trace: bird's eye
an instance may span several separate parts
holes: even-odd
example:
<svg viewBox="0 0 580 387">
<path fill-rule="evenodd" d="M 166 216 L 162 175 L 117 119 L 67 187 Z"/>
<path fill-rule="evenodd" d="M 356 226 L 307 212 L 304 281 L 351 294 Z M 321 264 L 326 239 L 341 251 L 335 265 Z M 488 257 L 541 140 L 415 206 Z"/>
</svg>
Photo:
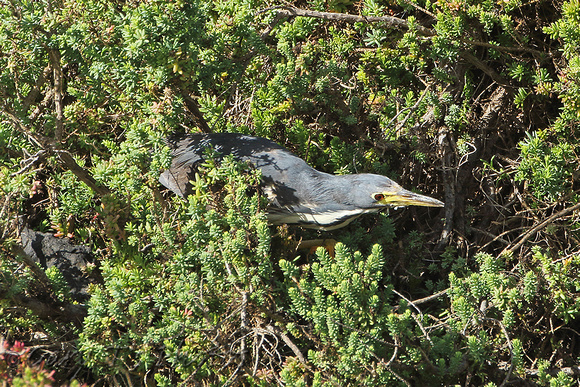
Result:
<svg viewBox="0 0 580 387">
<path fill-rule="evenodd" d="M 384 195 L 380 193 L 378 193 L 374 195 L 374 199 L 377 201 L 382 201 L 384 199 Z"/>
</svg>

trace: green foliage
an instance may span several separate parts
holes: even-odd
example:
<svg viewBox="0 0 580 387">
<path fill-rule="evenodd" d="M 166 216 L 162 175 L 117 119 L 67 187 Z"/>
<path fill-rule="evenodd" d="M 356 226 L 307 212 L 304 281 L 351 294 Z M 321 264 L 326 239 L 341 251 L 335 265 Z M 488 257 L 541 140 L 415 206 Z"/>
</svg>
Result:
<svg viewBox="0 0 580 387">
<path fill-rule="evenodd" d="M 104 375 L 123 374 L 128 366 L 135 375 L 151 372 L 157 380 L 200 380 L 221 375 L 214 374 L 222 363 L 221 354 L 206 355 L 217 349 L 212 342 L 214 334 L 239 336 L 236 340 L 245 341 L 245 328 L 247 311 L 268 303 L 269 279 L 273 271 L 269 258 L 270 234 L 262 212 L 263 200 L 256 191 L 250 195 L 246 194 L 250 186 L 256 188 L 260 175 L 255 171 L 246 172 L 246 167 L 226 158 L 218 167 L 210 161 L 204 174 L 196 176 L 196 195 L 190 197 L 187 203 L 176 202 L 172 204 L 179 213 L 178 218 L 165 218 L 152 207 L 143 225 L 147 229 L 164 237 L 163 246 L 160 239 L 151 253 L 140 253 L 133 247 L 132 236 L 142 235 L 141 230 L 129 230 L 127 237 L 128 243 L 119 246 L 118 256 L 129 258 L 129 254 L 141 254 L 140 258 L 126 261 L 112 259 L 103 263 L 102 270 L 105 281 L 103 286 L 95 289 L 80 339 L 80 349 L 88 365 Z M 176 230 L 172 225 L 178 219 L 181 226 Z M 159 253 L 164 262 L 153 260 Z"/>
<path fill-rule="evenodd" d="M 524 103 L 529 94 L 524 88 L 519 88 L 517 93 L 514 99 L 514 104 L 519 108 L 523 110 L 524 106 Z"/>
<path fill-rule="evenodd" d="M 553 306 L 553 313 L 559 318 L 567 322 L 576 319 L 580 314 L 580 301 L 579 297 L 580 287 L 580 281 L 576 273 L 580 268 L 580 258 L 577 256 L 552 261 L 552 259 L 538 248 L 534 248 L 533 260 L 539 264 L 539 269 L 541 277 L 545 282 L 549 290 L 548 294 L 543 298 Z"/>
<path fill-rule="evenodd" d="M 533 342 L 526 342 L 520 337 L 511 336 L 532 337 L 541 333 L 542 327 L 533 323 L 538 317 L 529 313 L 531 307 L 541 310 L 566 323 L 578 318 L 578 291 L 580 287 L 575 272 L 580 267 L 577 258 L 553 261 L 538 249 L 534 249 L 534 262 L 532 270 L 520 268 L 512 274 L 503 270 L 505 262 L 488 254 L 480 253 L 475 256 L 478 263 L 478 270 L 460 279 L 451 272 L 449 294 L 456 326 L 465 336 L 469 350 L 469 357 L 477 364 L 481 365 L 491 357 L 499 359 L 505 358 L 516 373 L 524 375 L 525 356 L 533 355 L 536 350 Z M 559 385 L 564 374 L 555 376 L 540 372 L 539 379 L 543 385 Z M 509 349 L 508 353 L 494 348 L 496 341 L 504 342 Z M 485 327 L 493 327 L 493 336 L 489 337 Z M 557 340 L 550 344 L 557 348 L 563 344 Z M 549 361 L 539 368 L 548 368 Z"/>
<path fill-rule="evenodd" d="M 545 69 L 539 68 L 534 77 L 537 93 L 548 95 L 553 92 L 557 92 L 562 104 L 561 111 L 552 128 L 545 132 L 541 131 L 536 134 L 530 135 L 519 144 L 522 152 L 522 160 L 516 177 L 520 180 L 529 180 L 534 194 L 537 198 L 545 200 L 555 200 L 566 194 L 571 184 L 571 175 L 573 168 L 570 160 L 578 149 L 578 143 L 577 136 L 573 134 L 577 127 L 580 109 L 580 95 L 578 87 L 580 76 L 580 61 L 577 54 L 577 49 L 580 45 L 580 34 L 578 34 L 580 5 L 577 1 L 573 0 L 563 3 L 562 8 L 562 17 L 544 28 L 545 33 L 561 42 L 561 47 L 566 64 L 558 73 L 558 81 L 554 82 Z"/>
<path fill-rule="evenodd" d="M 28 330 L 38 322 L 38 318 L 31 314 L 17 315 L 8 312 L 13 305 L 12 300 L 16 295 L 24 293 L 33 283 L 33 277 L 30 272 L 18 261 L 11 259 L 9 255 L 2 251 L 0 257 L 0 293 L 2 296 L 0 303 L 0 325 L 9 328 L 8 333 L 19 337 L 18 333 Z"/>
<path fill-rule="evenodd" d="M 344 245 L 339 243 L 335 247 L 335 257 L 331 257 L 323 247 L 317 250 L 318 262 L 300 267 L 289 261 L 281 260 L 279 264 L 286 278 L 292 309 L 297 314 L 313 324 L 314 331 L 321 339 L 325 345 L 321 348 L 308 350 L 308 358 L 317 368 L 325 369 L 335 376 L 328 380 L 356 382 L 366 384 L 371 376 L 365 368 L 365 364 L 377 372 L 379 380 L 392 380 L 387 369 L 376 363 L 375 354 L 384 356 L 393 351 L 383 339 L 387 335 L 394 337 L 404 334 L 408 328 L 410 314 L 394 314 L 388 302 L 391 296 L 389 289 L 382 286 L 383 278 L 382 270 L 384 263 L 383 251 L 379 245 L 373 246 L 372 253 L 365 258 L 360 252 L 351 253 Z M 295 375 L 288 370 L 283 374 L 286 382 L 294 386 L 303 375 Z"/>
<path fill-rule="evenodd" d="M 318 381 L 331 383 L 340 382 L 359 385 L 381 385 L 397 383 L 402 379 L 410 378 L 418 384 L 431 383 L 444 383 L 463 371 L 464 355 L 460 350 L 457 332 L 453 330 L 435 329 L 427 333 L 424 327 L 433 322 L 432 317 L 416 314 L 412 306 L 402 299 L 397 306 L 393 305 L 393 293 L 389 278 L 384 275 L 382 269 L 385 264 L 385 257 L 380 245 L 373 246 L 372 252 L 366 257 L 358 251 L 353 253 L 341 244 L 337 244 L 334 258 L 324 248 L 317 251 L 319 261 L 299 266 L 293 262 L 281 259 L 280 266 L 285 276 L 293 312 L 312 324 L 314 333 L 323 341 L 308 351 L 309 361 L 326 375 L 314 374 Z M 479 337 L 469 337 L 470 358 L 477 364 L 483 365 L 488 359 L 489 351 L 485 332 L 481 332 Z M 300 385 L 303 381 L 303 371 L 297 372 L 295 363 L 289 363 L 281 375 L 289 385 Z M 410 367 L 421 372 L 408 374 Z M 381 359 L 391 358 L 387 366 Z M 494 265 L 489 261 L 490 270 Z"/>
<path fill-rule="evenodd" d="M 528 133 L 527 138 L 519 143 L 519 147 L 521 151 L 522 159 L 518 167 L 518 171 L 515 176 L 516 180 L 529 182 L 536 198 L 544 200 L 555 200 L 567 191 L 571 183 L 571 176 L 574 168 L 570 161 L 573 157 L 573 147 L 568 142 L 558 143 L 554 145 L 547 143 L 545 133 Z"/>
<path fill-rule="evenodd" d="M 46 273 L 48 278 L 51 282 L 52 287 L 55 294 L 61 302 L 69 300 L 70 296 L 67 282 L 62 274 L 59 269 L 54 266 L 46 269 Z"/>
</svg>

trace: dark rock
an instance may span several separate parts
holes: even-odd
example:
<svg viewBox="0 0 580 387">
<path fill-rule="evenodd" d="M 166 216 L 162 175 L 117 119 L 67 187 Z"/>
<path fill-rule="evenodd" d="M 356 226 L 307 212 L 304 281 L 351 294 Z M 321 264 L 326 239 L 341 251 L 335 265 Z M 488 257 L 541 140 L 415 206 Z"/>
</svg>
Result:
<svg viewBox="0 0 580 387">
<path fill-rule="evenodd" d="M 54 266 L 59 269 L 69 286 L 71 296 L 75 301 L 84 302 L 88 300 L 90 296 L 88 292 L 88 284 L 101 282 L 100 274 L 96 268 L 89 274 L 86 269 L 87 265 L 96 262 L 91 255 L 90 247 L 83 245 L 76 245 L 66 238 L 58 238 L 49 233 L 38 232 L 24 227 L 21 236 L 22 244 L 26 253 L 44 269 Z"/>
</svg>

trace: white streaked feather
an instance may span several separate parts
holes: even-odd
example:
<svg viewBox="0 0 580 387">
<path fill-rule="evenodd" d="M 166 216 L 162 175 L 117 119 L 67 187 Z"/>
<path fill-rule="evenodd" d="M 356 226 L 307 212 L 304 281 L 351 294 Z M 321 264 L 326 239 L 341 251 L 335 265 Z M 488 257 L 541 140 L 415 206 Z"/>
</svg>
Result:
<svg viewBox="0 0 580 387">
<path fill-rule="evenodd" d="M 370 209 L 360 209 L 340 210 L 332 212 L 312 213 L 301 213 L 277 211 L 268 212 L 268 221 L 272 224 L 298 224 L 308 228 L 314 228 L 328 230 L 334 230 L 345 226 L 363 214 L 377 212 L 381 209 L 379 208 L 374 208 Z"/>
</svg>

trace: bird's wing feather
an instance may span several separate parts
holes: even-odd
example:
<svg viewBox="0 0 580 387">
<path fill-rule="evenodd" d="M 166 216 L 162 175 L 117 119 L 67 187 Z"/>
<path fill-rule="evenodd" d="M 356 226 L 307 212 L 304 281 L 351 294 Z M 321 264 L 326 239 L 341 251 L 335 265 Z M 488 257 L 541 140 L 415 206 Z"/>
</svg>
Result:
<svg viewBox="0 0 580 387">
<path fill-rule="evenodd" d="M 275 142 L 266 139 L 234 133 L 199 134 L 174 134 L 167 139 L 167 144 L 170 148 L 173 159 L 170 168 L 162 172 L 159 179 L 160 183 L 168 188 L 178 195 L 184 197 L 191 193 L 192 189 L 190 182 L 195 176 L 196 165 L 206 158 L 206 148 L 212 148 L 216 151 L 218 159 L 231 153 L 237 161 L 248 161 L 257 168 L 264 170 L 270 168 L 276 168 L 278 161 L 277 157 L 291 157 L 303 161 Z M 273 152 L 277 155 L 273 158 Z"/>
</svg>

